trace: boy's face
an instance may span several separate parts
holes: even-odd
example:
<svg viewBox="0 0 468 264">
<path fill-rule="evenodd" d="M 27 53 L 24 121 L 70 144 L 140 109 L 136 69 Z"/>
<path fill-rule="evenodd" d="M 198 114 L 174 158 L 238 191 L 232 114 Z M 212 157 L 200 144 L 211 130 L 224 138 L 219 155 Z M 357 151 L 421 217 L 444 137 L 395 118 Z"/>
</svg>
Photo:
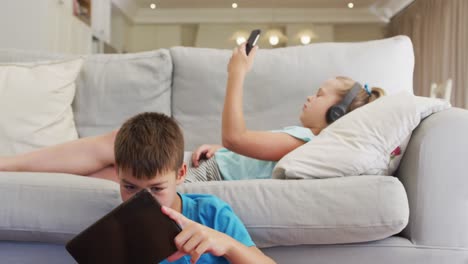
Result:
<svg viewBox="0 0 468 264">
<path fill-rule="evenodd" d="M 180 210 L 180 201 L 176 191 L 176 186 L 184 182 L 187 168 L 184 163 L 181 168 L 177 171 L 170 170 L 165 173 L 157 175 L 151 179 L 136 179 L 132 174 L 125 171 L 119 171 L 117 172 L 120 182 L 120 191 L 123 202 L 127 200 L 135 194 L 143 189 L 146 189 L 152 193 L 154 197 L 158 200 L 160 204 L 172 208 L 176 210 Z"/>
</svg>

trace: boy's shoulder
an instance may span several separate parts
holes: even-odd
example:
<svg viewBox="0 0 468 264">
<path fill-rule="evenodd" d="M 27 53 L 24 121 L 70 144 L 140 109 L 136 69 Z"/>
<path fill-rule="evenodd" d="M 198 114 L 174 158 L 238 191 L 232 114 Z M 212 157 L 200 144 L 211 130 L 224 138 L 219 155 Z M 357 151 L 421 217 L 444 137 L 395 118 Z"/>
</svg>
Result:
<svg viewBox="0 0 468 264">
<path fill-rule="evenodd" d="M 230 216 L 233 212 L 230 206 L 225 202 L 216 196 L 209 194 L 180 194 L 182 201 L 182 214 L 191 219 L 198 222 L 202 222 L 207 224 L 218 217 L 214 216 Z"/>
<path fill-rule="evenodd" d="M 229 206 L 228 204 L 218 197 L 214 195 L 210 194 L 180 194 L 181 197 L 184 205 L 186 204 L 190 206 L 204 207 L 207 206 L 209 207 L 214 206 L 218 207 Z"/>
</svg>

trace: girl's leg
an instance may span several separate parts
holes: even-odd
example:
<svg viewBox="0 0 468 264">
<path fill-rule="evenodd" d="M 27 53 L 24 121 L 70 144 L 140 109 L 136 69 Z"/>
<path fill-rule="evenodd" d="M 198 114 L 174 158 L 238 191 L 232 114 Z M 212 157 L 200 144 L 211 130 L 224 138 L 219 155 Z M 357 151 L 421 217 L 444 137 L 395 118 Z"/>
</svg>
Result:
<svg viewBox="0 0 468 264">
<path fill-rule="evenodd" d="M 89 175 L 91 177 L 97 178 L 110 180 L 115 182 L 120 183 L 120 179 L 118 177 L 117 173 L 115 169 L 115 166 L 111 165 L 111 166 L 106 167 L 96 172 Z"/>
<path fill-rule="evenodd" d="M 98 136 L 83 138 L 73 141 L 45 148 L 31 152 L 11 157 L 0 158 L 0 171 L 20 171 L 43 172 L 58 172 L 82 175 L 90 175 L 98 172 L 105 168 L 113 165 L 115 160 L 114 155 L 114 142 L 117 131 Z M 99 174 L 93 176 L 98 176 Z"/>
<path fill-rule="evenodd" d="M 190 167 L 188 168 L 186 177 L 184 182 L 187 183 L 197 182 L 212 181 L 222 181 L 223 179 L 219 169 L 216 161 L 214 157 L 200 162 L 198 167 Z"/>
</svg>

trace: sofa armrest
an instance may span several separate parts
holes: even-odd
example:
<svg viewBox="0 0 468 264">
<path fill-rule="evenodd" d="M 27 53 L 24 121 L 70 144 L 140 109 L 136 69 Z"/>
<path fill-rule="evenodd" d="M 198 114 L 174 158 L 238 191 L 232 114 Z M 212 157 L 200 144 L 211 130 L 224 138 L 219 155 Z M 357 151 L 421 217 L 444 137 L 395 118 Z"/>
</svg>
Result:
<svg viewBox="0 0 468 264">
<path fill-rule="evenodd" d="M 420 245 L 442 247 L 468 248 L 468 110 L 453 108 L 432 115 L 425 119 L 421 123 L 413 133 L 396 176 L 401 180 L 406 189 L 410 208 L 410 217 L 408 226 L 403 230 L 403 235 L 410 239 L 414 244 Z"/>
</svg>

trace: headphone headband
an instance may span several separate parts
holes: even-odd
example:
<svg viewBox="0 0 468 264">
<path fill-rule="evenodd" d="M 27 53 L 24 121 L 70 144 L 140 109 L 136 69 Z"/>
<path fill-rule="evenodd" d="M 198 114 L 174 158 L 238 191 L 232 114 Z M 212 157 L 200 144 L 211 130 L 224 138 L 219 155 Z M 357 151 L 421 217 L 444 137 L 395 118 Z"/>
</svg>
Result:
<svg viewBox="0 0 468 264">
<path fill-rule="evenodd" d="M 349 91 L 344 98 L 339 104 L 339 105 L 343 106 L 345 110 L 347 110 L 349 106 L 354 99 L 362 88 L 362 86 L 359 82 L 355 82 L 351 89 Z"/>
<path fill-rule="evenodd" d="M 357 82 L 355 82 L 351 89 L 348 91 L 344 98 L 341 102 L 337 104 L 332 106 L 327 112 L 326 117 L 327 121 L 329 124 L 335 121 L 347 113 L 347 110 L 349 106 L 354 99 L 362 88 L 361 84 Z"/>
</svg>

